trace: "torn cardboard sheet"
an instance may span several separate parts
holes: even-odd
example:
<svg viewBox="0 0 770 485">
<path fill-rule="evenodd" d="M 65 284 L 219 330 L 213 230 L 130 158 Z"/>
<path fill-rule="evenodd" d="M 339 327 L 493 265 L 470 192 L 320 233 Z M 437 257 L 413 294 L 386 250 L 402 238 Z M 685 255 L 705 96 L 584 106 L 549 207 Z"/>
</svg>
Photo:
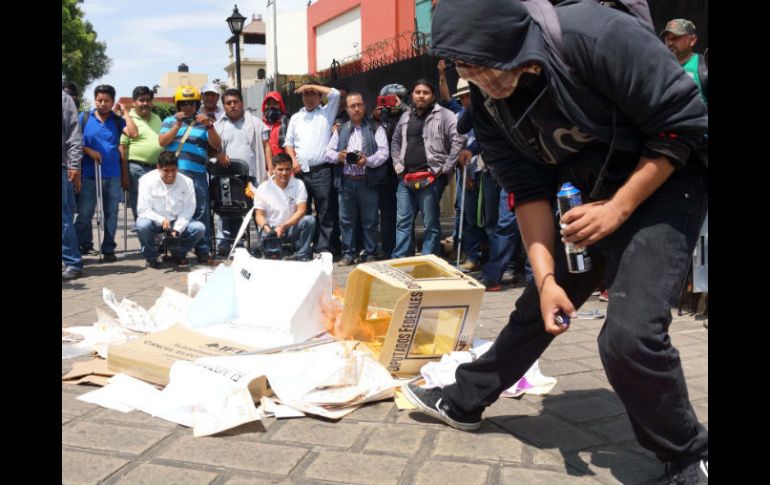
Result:
<svg viewBox="0 0 770 485">
<path fill-rule="evenodd" d="M 100 358 L 95 358 L 84 362 L 77 362 L 73 363 L 73 368 L 66 374 L 62 376 L 62 382 L 75 385 L 80 384 L 92 384 L 100 386 L 106 385 L 109 378 L 115 375 L 115 372 L 109 370 L 107 366 L 107 360 Z"/>
<path fill-rule="evenodd" d="M 490 348 L 492 343 L 475 339 L 474 348 L 469 352 L 452 352 L 443 356 L 440 362 L 431 362 L 422 367 L 421 373 L 425 381 L 424 387 L 428 388 L 437 387 L 444 387 L 455 383 L 455 371 L 459 365 L 474 361 Z M 500 395 L 504 397 L 517 397 L 525 393 L 540 395 L 549 393 L 558 381 L 554 378 L 545 376 L 540 372 L 538 362 L 536 361 L 520 380 Z"/>
<path fill-rule="evenodd" d="M 159 385 L 166 385 L 169 381 L 169 373 L 173 364 L 178 360 L 192 361 L 204 356 L 234 355 L 248 352 L 255 349 L 237 343 L 204 335 L 179 325 L 175 325 L 168 329 L 146 335 L 127 343 L 119 345 L 111 345 L 108 352 L 107 363 L 110 370 L 117 372 L 122 372 Z"/>
</svg>

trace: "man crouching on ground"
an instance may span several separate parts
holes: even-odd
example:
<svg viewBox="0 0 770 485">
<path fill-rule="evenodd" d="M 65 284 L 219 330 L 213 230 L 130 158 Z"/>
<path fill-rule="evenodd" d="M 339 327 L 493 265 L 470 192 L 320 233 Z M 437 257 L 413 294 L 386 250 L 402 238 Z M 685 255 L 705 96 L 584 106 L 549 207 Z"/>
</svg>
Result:
<svg viewBox="0 0 770 485">
<path fill-rule="evenodd" d="M 307 261 L 312 258 L 311 244 L 316 224 L 315 218 L 306 215 L 307 199 L 307 192 L 303 183 L 296 178 L 292 176 L 292 158 L 284 153 L 273 156 L 273 176 L 258 186 L 255 194 L 254 205 L 256 210 L 255 219 L 259 231 L 260 243 L 273 232 L 285 243 L 292 243 L 296 252 L 291 259 Z"/>
<path fill-rule="evenodd" d="M 204 235 L 205 229 L 203 223 L 192 219 L 196 206 L 194 184 L 190 178 L 178 172 L 178 157 L 172 152 L 165 151 L 159 155 L 157 169 L 142 176 L 139 180 L 137 208 L 138 215 L 137 224 L 138 237 L 141 244 L 141 251 L 147 262 L 148 266 L 156 269 L 161 266 L 158 258 L 159 246 L 156 242 L 156 236 L 165 231 L 168 237 L 177 238 L 173 247 L 169 246 L 174 263 L 178 265 L 187 265 L 186 255 Z"/>
</svg>

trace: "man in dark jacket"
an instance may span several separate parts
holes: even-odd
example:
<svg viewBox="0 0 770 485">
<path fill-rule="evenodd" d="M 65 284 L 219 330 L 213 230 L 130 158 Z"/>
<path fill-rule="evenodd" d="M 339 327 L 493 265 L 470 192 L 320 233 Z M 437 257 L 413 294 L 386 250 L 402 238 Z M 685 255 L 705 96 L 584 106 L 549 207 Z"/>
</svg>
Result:
<svg viewBox="0 0 770 485">
<path fill-rule="evenodd" d="M 457 368 L 455 385 L 425 390 L 409 383 L 404 394 L 422 411 L 459 429 L 472 430 L 480 427 L 482 412 L 525 373 L 556 337 L 570 328 L 559 315 L 576 316 L 576 310 L 603 281 L 611 297 L 606 319 L 598 339 L 600 356 L 608 379 L 625 406 L 638 442 L 666 464 L 672 483 L 707 483 L 708 432 L 698 421 L 690 404 L 678 351 L 671 344 L 667 331 L 671 321 L 671 309 L 679 291 L 706 207 L 705 167 L 694 155 L 694 148 L 707 130 L 708 117 L 696 87 L 648 26 L 636 17 L 589 0 L 567 0 L 555 8 L 562 35 L 540 25 L 549 25 L 529 1 L 477 2 L 471 10 L 460 0 L 441 0 L 433 18 L 431 55 L 455 60 L 460 75 L 471 82 L 474 127 L 485 159 L 504 188 L 513 194 L 515 209 L 535 277 L 528 285 L 492 348 L 476 361 Z M 561 182 L 570 181 L 582 191 L 584 204 L 562 214 L 560 235 L 552 202 Z M 593 265 L 587 273 L 568 273 L 563 242 L 587 248 Z"/>
</svg>

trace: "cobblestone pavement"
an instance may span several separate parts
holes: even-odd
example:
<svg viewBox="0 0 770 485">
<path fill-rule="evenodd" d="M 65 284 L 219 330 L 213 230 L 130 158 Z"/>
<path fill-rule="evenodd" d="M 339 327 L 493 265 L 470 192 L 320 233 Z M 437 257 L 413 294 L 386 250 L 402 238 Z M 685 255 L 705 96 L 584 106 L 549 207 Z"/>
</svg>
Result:
<svg viewBox="0 0 770 485">
<path fill-rule="evenodd" d="M 500 398 L 485 414 L 486 420 L 478 433 L 462 433 L 411 411 L 399 411 L 391 400 L 367 405 L 337 422 L 312 417 L 288 420 L 265 419 L 212 437 L 192 438 L 192 430 L 139 412 L 121 413 L 78 401 L 75 397 L 94 388 L 62 384 L 62 482 L 66 484 L 257 484 L 440 484 L 485 485 L 510 484 L 651 483 L 664 472 L 661 465 L 635 442 L 625 410 L 605 378 L 595 344 L 603 320 L 576 320 L 569 331 L 558 337 L 539 360 L 542 373 L 558 378 L 558 384 L 548 396 L 525 396 L 520 399 Z M 96 306 L 110 312 L 101 300 L 102 287 L 111 288 L 119 299 L 128 298 L 149 308 L 160 295 L 164 286 L 185 292 L 187 271 L 146 269 L 134 234 L 130 234 L 128 252 L 118 251 L 117 263 L 98 264 L 95 256 L 86 256 L 85 277 L 62 285 L 62 327 L 90 324 L 96 320 Z M 700 420 L 708 425 L 708 332 L 699 321 L 673 310 L 672 342 L 679 349 L 693 406 Z M 493 339 L 505 324 L 521 288 L 508 288 L 503 292 L 485 294 L 474 337 Z M 335 284 L 343 287 L 350 268 L 334 267 Z M 593 296 L 580 310 L 606 310 L 606 305 Z M 81 358 L 62 361 L 62 373 L 68 371 Z M 121 222 L 118 232 L 118 248 L 123 247 Z"/>
</svg>

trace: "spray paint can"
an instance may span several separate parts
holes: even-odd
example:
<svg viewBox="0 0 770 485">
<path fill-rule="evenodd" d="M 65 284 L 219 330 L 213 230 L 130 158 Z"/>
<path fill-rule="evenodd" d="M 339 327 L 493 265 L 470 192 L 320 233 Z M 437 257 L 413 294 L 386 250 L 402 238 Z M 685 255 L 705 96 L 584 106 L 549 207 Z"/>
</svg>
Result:
<svg viewBox="0 0 770 485">
<path fill-rule="evenodd" d="M 591 259 L 586 248 L 579 249 L 572 243 L 565 243 L 565 247 L 568 269 L 570 273 L 583 273 L 591 270 Z M 582 198 L 579 189 L 575 188 L 570 182 L 566 182 L 561 187 L 557 195 L 557 203 L 560 217 L 571 209 L 582 204 Z M 564 224 L 559 225 L 563 228 L 567 226 Z"/>
</svg>

